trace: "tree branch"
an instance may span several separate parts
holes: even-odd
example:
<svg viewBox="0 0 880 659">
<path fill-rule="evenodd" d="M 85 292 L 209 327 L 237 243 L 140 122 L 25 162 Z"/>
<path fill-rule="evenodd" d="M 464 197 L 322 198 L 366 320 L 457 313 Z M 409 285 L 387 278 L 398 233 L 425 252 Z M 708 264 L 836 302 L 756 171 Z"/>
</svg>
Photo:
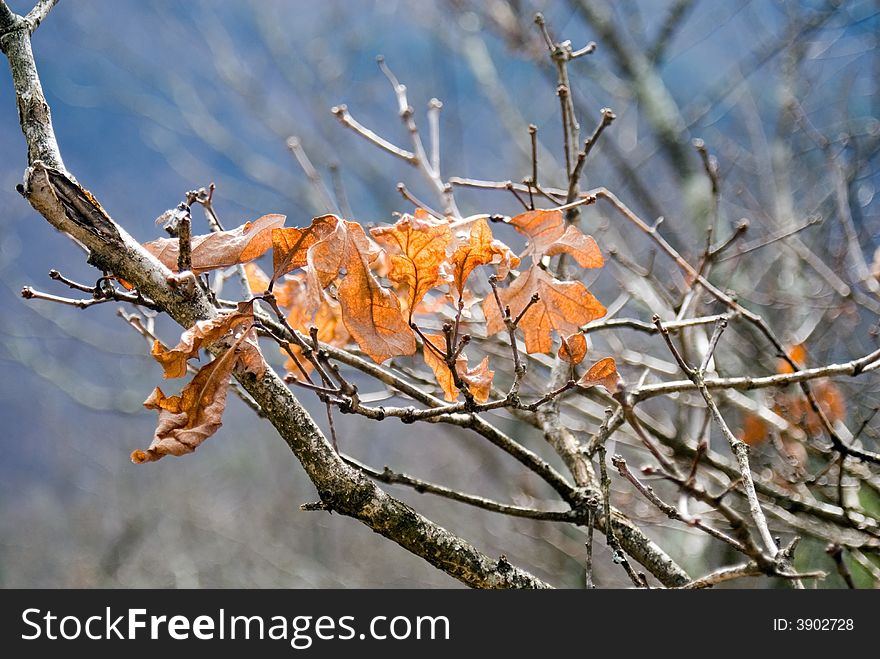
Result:
<svg viewBox="0 0 880 659">
<path fill-rule="evenodd" d="M 28 150 L 28 166 L 24 194 L 33 207 L 58 229 L 71 236 L 90 250 L 89 262 L 132 283 L 184 327 L 191 327 L 196 321 L 214 317 L 217 312 L 201 289 L 168 286 L 171 272 L 112 220 L 95 199 L 63 172 L 63 165 L 38 77 L 27 30 L 15 29 L 2 35 L 3 51 L 9 59 Z M 299 460 L 316 487 L 326 508 L 355 518 L 455 578 L 471 586 L 490 588 L 545 588 L 547 584 L 506 561 L 494 561 L 467 542 L 439 526 L 381 490 L 364 475 L 344 463 L 293 394 L 270 368 L 261 379 L 237 373 L 236 378 L 254 399 Z"/>
</svg>

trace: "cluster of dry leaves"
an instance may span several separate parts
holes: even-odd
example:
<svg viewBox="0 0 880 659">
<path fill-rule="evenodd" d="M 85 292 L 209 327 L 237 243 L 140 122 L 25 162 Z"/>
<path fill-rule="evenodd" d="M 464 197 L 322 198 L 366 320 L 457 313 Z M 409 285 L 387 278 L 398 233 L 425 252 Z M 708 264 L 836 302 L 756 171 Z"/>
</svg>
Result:
<svg viewBox="0 0 880 659">
<path fill-rule="evenodd" d="M 793 385 L 791 390 L 778 390 L 773 396 L 770 410 L 788 423 L 789 431 L 779 434 L 778 445 L 794 468 L 801 471 L 806 467 L 808 458 L 804 435 L 813 436 L 821 434 L 824 428 L 823 423 L 804 396 Z M 812 391 L 820 408 L 829 421 L 833 424 L 844 420 L 847 412 L 843 394 L 835 383 L 829 380 L 817 380 L 812 385 Z M 776 432 L 766 420 L 754 413 L 748 413 L 743 415 L 740 439 L 752 446 L 759 446 L 771 440 Z M 802 343 L 792 347 L 788 352 L 791 360 L 801 365 L 807 365 L 809 360 L 806 348 Z M 781 374 L 794 372 L 791 366 L 786 360 L 780 360 L 776 371 Z M 785 478 L 778 478 L 779 484 L 786 484 Z"/>
<path fill-rule="evenodd" d="M 191 238 L 192 271 L 195 275 L 244 263 L 253 299 L 240 303 L 236 309 L 186 330 L 176 346 L 169 349 L 157 341 L 151 353 L 162 364 L 166 379 L 185 376 L 189 359 L 198 359 L 200 350 L 211 347 L 215 358 L 198 371 L 178 396 L 166 397 L 158 387 L 144 405 L 160 412 L 154 440 L 148 449 L 131 454 L 136 464 L 191 452 L 219 428 L 231 374 L 237 368 L 261 377 L 266 367 L 257 342 L 253 301 L 272 295 L 288 326 L 333 347 L 354 345 L 377 363 L 421 352 L 426 365 L 432 370 L 447 401 L 456 401 L 461 393 L 480 404 L 489 399 L 494 375 L 487 356 L 471 367 L 464 347 L 483 319 L 485 337 L 509 331 L 511 320 L 522 333 L 527 353 L 552 353 L 555 336 L 559 337 L 558 356 L 576 366 L 586 357 L 587 343 L 581 328 L 607 311 L 580 280 L 560 281 L 545 269 L 546 258 L 564 253 L 582 268 L 599 268 L 605 261 L 595 240 L 566 222 L 560 210 L 532 210 L 505 221 L 527 237 L 526 249 L 519 256 L 493 235 L 485 215 L 456 221 L 437 218 L 420 209 L 412 215 L 402 215 L 395 224 L 371 228 L 331 215 L 314 218 L 307 228 L 284 227 L 284 215 L 267 215 L 231 230 Z M 579 382 L 583 387 L 601 383 L 613 390 L 618 376 L 613 358 L 598 361 Z M 180 240 L 163 237 L 144 246 L 172 271 L 177 270 Z M 463 344 L 436 330 L 450 308 L 458 324 L 464 316 L 471 334 Z M 312 367 L 297 344 L 284 345 L 288 370 L 307 378 Z M 476 269 L 490 265 L 498 285 L 481 300 L 470 283 Z M 271 276 L 253 262 L 272 249 Z"/>
</svg>

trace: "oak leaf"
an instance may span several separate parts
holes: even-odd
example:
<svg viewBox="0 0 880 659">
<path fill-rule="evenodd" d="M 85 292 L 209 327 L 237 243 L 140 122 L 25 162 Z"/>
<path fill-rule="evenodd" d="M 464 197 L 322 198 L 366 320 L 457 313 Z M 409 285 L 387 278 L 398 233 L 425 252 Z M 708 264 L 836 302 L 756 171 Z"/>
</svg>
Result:
<svg viewBox="0 0 880 659">
<path fill-rule="evenodd" d="M 179 378 L 186 374 L 188 359 L 198 358 L 200 350 L 216 343 L 222 339 L 235 340 L 254 325 L 253 302 L 241 302 L 235 311 L 219 315 L 212 319 L 198 322 L 192 327 L 182 333 L 179 343 L 173 348 L 167 348 L 156 340 L 150 353 L 163 367 L 165 378 Z M 256 367 L 255 375 L 261 376 L 264 366 L 256 341 L 246 341 L 239 346 L 239 352 L 246 356 L 243 363 L 248 371 Z"/>
<path fill-rule="evenodd" d="M 404 215 L 394 225 L 374 228 L 370 231 L 373 238 L 389 252 L 391 261 L 387 277 L 394 282 L 406 286 L 408 290 L 406 300 L 410 318 L 426 293 L 441 283 L 440 266 L 446 257 L 446 251 L 452 239 L 452 234 L 448 222 L 425 215 L 418 217 Z"/>
<path fill-rule="evenodd" d="M 355 222 L 341 221 L 332 234 L 312 246 L 308 251 L 309 274 L 321 289 L 337 281 L 336 296 L 341 306 L 343 322 L 348 331 L 363 351 L 379 364 L 393 356 L 414 354 L 416 347 L 415 335 L 403 316 L 399 300 L 392 292 L 381 285 L 371 271 L 370 266 L 377 254 L 362 227 Z"/>
<path fill-rule="evenodd" d="M 286 320 L 292 328 L 308 335 L 312 327 L 317 328 L 317 337 L 320 342 L 339 347 L 346 345 L 351 338 L 343 323 L 340 303 L 321 293 L 316 312 L 311 301 L 311 294 L 305 272 L 285 278 L 283 286 L 277 288 L 276 298 L 281 302 L 282 296 L 285 302 L 282 306 L 290 310 Z M 292 342 L 289 347 L 307 374 L 313 370 L 312 364 L 303 357 L 301 348 Z M 302 373 L 286 350 L 282 349 L 282 354 L 288 357 L 284 369 L 300 377 Z"/>
<path fill-rule="evenodd" d="M 459 237 L 459 243 L 448 260 L 447 272 L 451 279 L 451 287 L 458 295 L 457 299 L 461 299 L 465 291 L 466 283 L 473 270 L 479 266 L 493 264 L 498 267 L 498 279 L 505 279 L 510 269 L 519 266 L 520 260 L 503 242 L 494 239 L 490 228 L 486 220 L 481 218 L 471 224 L 469 232 Z"/>
<path fill-rule="evenodd" d="M 597 362 L 578 380 L 577 385 L 584 388 L 588 388 L 597 385 L 601 385 L 610 393 L 614 393 L 620 380 L 620 376 L 616 368 L 616 363 L 613 358 L 607 357 L 602 359 Z"/>
<path fill-rule="evenodd" d="M 510 307 L 514 319 L 528 307 L 518 325 L 523 330 L 527 353 L 550 353 L 552 348 L 551 332 L 555 331 L 561 336 L 569 336 L 579 331 L 581 326 L 605 315 L 606 309 L 587 289 L 580 281 L 559 281 L 536 265 L 523 272 L 506 288 L 498 288 L 498 295 L 503 305 Z M 486 333 L 491 336 L 505 329 L 505 325 L 494 296 L 490 296 L 483 302 L 483 309 L 487 324 Z M 536 293 L 539 299 L 535 304 L 530 302 Z"/>
<path fill-rule="evenodd" d="M 598 246 L 592 237 L 584 234 L 580 229 L 573 225 L 566 226 L 562 210 L 532 210 L 509 219 L 509 223 L 529 238 L 529 243 L 523 255 L 531 255 L 536 262 L 543 256 L 551 256 L 564 253 L 571 255 L 582 268 L 598 268 L 604 264 L 604 259 Z"/>
<path fill-rule="evenodd" d="M 309 227 L 301 228 L 290 227 L 273 229 L 271 235 L 273 254 L 273 273 L 271 281 L 276 281 L 279 277 L 307 264 L 307 254 L 310 247 L 319 241 L 328 237 L 336 228 L 341 220 L 334 215 L 324 215 L 313 219 Z"/>
<path fill-rule="evenodd" d="M 487 401 L 491 392 L 491 385 L 495 373 L 488 368 L 488 357 L 484 357 L 482 361 L 475 367 L 469 369 L 467 357 L 463 353 L 456 359 L 455 368 L 460 380 L 466 384 L 475 401 L 482 404 Z M 423 348 L 423 357 L 425 362 L 432 370 L 438 383 L 443 391 L 445 400 L 452 403 L 458 399 L 460 392 L 455 383 L 455 380 L 446 360 L 427 344 Z M 426 334 L 425 338 L 437 349 L 445 352 L 446 340 L 444 335 Z"/>
<path fill-rule="evenodd" d="M 272 247 L 272 230 L 283 226 L 286 216 L 277 214 L 269 214 L 231 230 L 195 236 L 191 238 L 192 260 L 192 272 L 198 274 L 251 261 L 261 256 Z M 177 271 L 179 248 L 179 241 L 175 238 L 161 238 L 144 244 L 144 247 L 172 271 Z"/>
<path fill-rule="evenodd" d="M 234 348 L 229 348 L 201 369 L 183 389 L 179 396 L 166 397 L 158 386 L 144 404 L 145 408 L 158 410 L 159 416 L 153 440 L 147 450 L 136 450 L 131 455 L 132 462 L 139 464 L 158 460 L 167 455 L 179 456 L 193 451 L 206 439 L 212 435 L 221 427 L 231 373 L 237 360 Z"/>
<path fill-rule="evenodd" d="M 561 337 L 561 344 L 557 354 L 559 358 L 574 365 L 580 364 L 586 355 L 587 351 L 587 343 L 586 338 L 583 333 L 579 332 L 573 335 Z"/>
</svg>

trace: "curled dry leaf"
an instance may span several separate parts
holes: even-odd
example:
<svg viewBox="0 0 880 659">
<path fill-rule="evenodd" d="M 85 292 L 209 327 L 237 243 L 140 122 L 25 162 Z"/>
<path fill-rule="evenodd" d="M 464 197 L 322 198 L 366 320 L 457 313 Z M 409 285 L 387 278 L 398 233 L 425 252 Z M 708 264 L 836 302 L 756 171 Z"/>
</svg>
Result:
<svg viewBox="0 0 880 659">
<path fill-rule="evenodd" d="M 491 392 L 491 385 L 495 373 L 488 368 L 488 357 L 484 357 L 482 361 L 476 367 L 469 369 L 467 357 L 462 353 L 456 360 L 456 372 L 460 379 L 467 385 L 470 392 L 478 403 L 483 403 L 487 401 Z M 455 384 L 455 380 L 447 363 L 439 354 L 428 345 L 423 345 L 423 357 L 425 362 L 432 370 L 438 383 L 443 391 L 445 400 L 452 403 L 458 399 L 460 392 Z M 426 334 L 425 338 L 436 348 L 445 352 L 446 340 L 444 335 L 432 334 Z"/>
<path fill-rule="evenodd" d="M 582 268 L 598 268 L 604 264 L 604 259 L 598 246 L 593 238 L 582 233 L 580 229 L 573 225 L 566 226 L 562 210 L 535 210 L 523 213 L 510 219 L 509 223 L 529 238 L 529 243 L 523 255 L 531 255 L 536 262 L 543 256 L 551 256 L 564 253 L 571 255 Z"/>
<path fill-rule="evenodd" d="M 580 281 L 559 281 L 536 265 L 518 276 L 509 287 L 497 291 L 503 305 L 510 307 L 512 315 L 516 317 L 529 305 L 533 295 L 538 293 L 539 301 L 528 307 L 519 324 L 524 334 L 527 353 L 550 353 L 552 349 L 551 332 L 555 331 L 561 336 L 569 336 L 578 332 L 581 326 L 605 315 L 606 309 L 587 289 Z M 506 329 L 494 296 L 489 296 L 482 304 L 487 323 L 486 333 L 491 336 Z"/>
<path fill-rule="evenodd" d="M 561 336 L 561 344 L 557 354 L 559 358 L 574 365 L 580 364 L 586 355 L 587 351 L 587 343 L 586 338 L 583 333 L 578 332 L 572 336 Z"/>
<path fill-rule="evenodd" d="M 610 394 L 615 392 L 620 379 L 619 373 L 617 372 L 615 359 L 608 357 L 600 360 L 591 367 L 577 383 L 578 386 L 585 388 L 591 387 L 597 385 L 602 385 Z"/>
<path fill-rule="evenodd" d="M 393 356 L 413 354 L 417 348 L 414 334 L 402 314 L 399 300 L 391 291 L 383 287 L 371 272 L 370 265 L 376 254 L 362 226 L 354 222 L 340 221 L 332 234 L 312 246 L 308 251 L 308 262 L 311 278 L 321 290 L 337 280 L 336 295 L 341 306 L 343 321 L 348 331 L 362 350 L 379 364 Z"/>
<path fill-rule="evenodd" d="M 155 461 L 166 455 L 180 455 L 191 452 L 220 427 L 230 378 L 236 367 L 260 377 L 265 373 L 266 365 L 259 347 L 253 322 L 253 302 L 242 302 L 235 312 L 224 314 L 208 321 L 202 321 L 183 333 L 177 346 L 167 350 L 156 340 L 151 353 L 163 367 L 166 378 L 182 377 L 186 373 L 187 359 L 198 358 L 199 349 L 226 343 L 227 348 L 213 360 L 201 368 L 178 396 L 167 397 L 158 386 L 144 404 L 146 408 L 159 410 L 159 418 L 152 443 L 146 451 L 136 450 L 130 458 L 136 463 Z"/>
<path fill-rule="evenodd" d="M 234 312 L 219 315 L 212 319 L 198 322 L 181 335 L 179 343 L 173 348 L 165 348 L 158 340 L 154 343 L 151 354 L 163 367 L 165 378 L 178 378 L 186 375 L 187 361 L 192 358 L 198 359 L 200 349 L 214 344 L 232 334 L 238 336 L 250 329 L 253 324 L 253 302 L 242 302 Z M 248 345 L 242 346 L 242 351 L 258 349 Z M 250 359 L 255 363 L 261 360 Z"/>
<path fill-rule="evenodd" d="M 234 348 L 230 348 L 199 370 L 191 382 L 186 385 L 179 396 L 166 397 L 158 386 L 143 405 L 149 409 L 159 410 L 159 417 L 153 440 L 147 450 L 136 450 L 131 455 L 132 462 L 139 464 L 158 460 L 167 455 L 177 456 L 192 452 L 206 439 L 212 435 L 221 427 L 230 377 L 237 358 Z"/>
<path fill-rule="evenodd" d="M 391 259 L 387 275 L 390 280 L 407 288 L 406 302 L 410 317 L 427 292 L 441 283 L 440 266 L 446 257 L 446 251 L 453 237 L 448 222 L 422 214 L 418 217 L 404 215 L 394 225 L 374 228 L 370 231 L 373 238 L 389 252 Z"/>
<path fill-rule="evenodd" d="M 490 228 L 486 220 L 481 218 L 471 224 L 469 232 L 458 237 L 459 243 L 443 268 L 451 279 L 451 288 L 457 295 L 455 299 L 461 299 L 465 293 L 467 280 L 475 268 L 484 265 L 493 264 L 497 266 L 499 279 L 505 278 L 510 270 L 518 266 L 520 261 L 504 243 L 494 239 Z"/>
<path fill-rule="evenodd" d="M 277 228 L 272 230 L 271 237 L 273 252 L 273 273 L 271 281 L 275 282 L 279 277 L 307 264 L 307 256 L 309 248 L 317 242 L 326 238 L 333 233 L 341 220 L 334 215 L 324 215 L 313 219 L 310 226 L 305 228 Z"/>
<path fill-rule="evenodd" d="M 277 214 L 269 214 L 231 230 L 195 236 L 191 238 L 192 254 L 192 271 L 197 274 L 248 262 L 261 256 L 272 247 L 272 230 L 283 226 L 286 216 Z M 179 241 L 175 238 L 160 238 L 143 246 L 173 272 L 177 270 L 179 250 Z"/>
<path fill-rule="evenodd" d="M 485 356 L 481 362 L 475 367 L 467 369 L 463 372 L 459 370 L 459 375 L 463 381 L 467 384 L 470 391 L 478 403 L 484 403 L 489 399 L 494 372 L 489 369 L 488 360 L 488 356 Z M 467 363 L 465 358 L 465 367 Z"/>
</svg>

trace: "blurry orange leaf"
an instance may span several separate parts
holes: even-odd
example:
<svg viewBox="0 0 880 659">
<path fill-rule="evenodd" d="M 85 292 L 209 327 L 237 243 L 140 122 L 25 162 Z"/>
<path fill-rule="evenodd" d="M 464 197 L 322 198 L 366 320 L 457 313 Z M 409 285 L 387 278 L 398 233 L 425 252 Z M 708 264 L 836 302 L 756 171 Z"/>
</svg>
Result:
<svg viewBox="0 0 880 659">
<path fill-rule="evenodd" d="M 334 232 L 325 239 L 314 244 L 309 250 L 308 257 L 311 272 L 322 289 L 338 278 L 336 295 L 341 305 L 343 321 L 347 329 L 362 350 L 379 364 L 392 356 L 413 354 L 417 348 L 414 334 L 402 314 L 399 300 L 392 292 L 381 286 L 369 268 L 375 254 L 363 229 L 357 222 L 341 221 Z"/>
<path fill-rule="evenodd" d="M 583 268 L 599 268 L 605 263 L 598 246 L 593 238 L 584 234 L 574 225 L 565 226 L 563 211 L 555 210 L 535 210 L 528 211 L 510 219 L 509 223 L 530 239 L 524 254 L 533 256 L 536 261 L 545 255 L 550 256 L 565 253 L 570 254 Z"/>
<path fill-rule="evenodd" d="M 504 243 L 494 239 L 490 228 L 485 219 L 480 219 L 472 223 L 466 240 L 457 247 L 449 259 L 453 288 L 458 294 L 459 300 L 463 295 L 467 279 L 476 267 L 489 264 L 496 264 L 498 268 L 498 276 L 500 280 L 506 277 L 510 269 L 518 266 L 520 261 Z"/>
<path fill-rule="evenodd" d="M 532 296 L 537 293 L 540 300 L 528 308 L 519 325 L 524 334 L 527 353 L 550 353 L 552 348 L 551 332 L 555 331 L 561 336 L 569 336 L 578 332 L 583 325 L 605 315 L 606 309 L 587 289 L 580 281 L 559 281 L 536 265 L 518 276 L 509 287 L 497 290 L 502 304 L 510 307 L 512 315 L 516 318 L 529 304 Z M 482 304 L 487 323 L 487 334 L 491 336 L 506 329 L 494 296 L 490 296 Z"/>
<path fill-rule="evenodd" d="M 290 309 L 287 321 L 292 328 L 308 335 L 312 326 L 318 329 L 317 337 L 320 342 L 339 347 L 345 346 L 351 337 L 343 324 L 340 303 L 322 294 L 317 310 L 313 311 L 311 295 L 306 279 L 305 273 L 298 273 L 284 280 L 284 286 L 279 288 L 279 295 L 282 291 L 287 304 L 283 305 Z M 301 348 L 292 342 L 289 346 L 307 373 L 313 369 L 311 362 L 303 358 Z M 282 354 L 288 357 L 284 368 L 298 377 L 302 374 L 288 354 L 286 350 L 282 349 Z"/>
<path fill-rule="evenodd" d="M 789 358 L 802 368 L 806 367 L 807 357 L 807 351 L 805 345 L 801 343 L 794 346 L 789 350 L 788 354 Z M 788 362 L 783 359 L 779 359 L 778 372 L 781 374 L 794 372 L 794 370 Z"/>
<path fill-rule="evenodd" d="M 259 294 L 267 291 L 270 282 L 269 278 L 266 274 L 256 263 L 251 262 L 244 265 L 249 291 L 253 294 Z"/>
<path fill-rule="evenodd" d="M 567 337 L 561 336 L 561 344 L 557 356 L 561 359 L 575 365 L 579 364 L 584 358 L 587 352 L 587 343 L 585 335 L 580 332 Z"/>
<path fill-rule="evenodd" d="M 601 385 L 610 393 L 615 393 L 620 377 L 616 367 L 616 361 L 612 358 L 608 357 L 600 360 L 591 367 L 577 383 L 578 386 L 586 388 L 597 385 Z"/>
<path fill-rule="evenodd" d="M 234 340 L 244 332 L 248 331 L 253 326 L 253 302 L 241 302 L 236 311 L 219 315 L 212 319 L 198 322 L 181 335 L 179 343 L 172 349 L 165 348 L 158 340 L 154 343 L 151 354 L 163 367 L 165 379 L 183 377 L 186 373 L 187 361 L 192 358 L 198 358 L 200 349 L 207 347 L 227 338 Z M 238 349 L 244 356 L 242 366 L 249 370 L 257 367 L 256 375 L 261 376 L 265 367 L 255 341 L 245 341 Z"/>
<path fill-rule="evenodd" d="M 333 215 L 324 215 L 313 219 L 311 225 L 305 228 L 297 228 L 291 227 L 274 229 L 271 234 L 273 253 L 273 269 L 272 282 L 276 281 L 281 276 L 297 268 L 304 267 L 307 263 L 307 257 L 308 249 L 317 242 L 329 236 L 336 228 L 341 219 Z"/>
<path fill-rule="evenodd" d="M 753 446 L 760 444 L 767 440 L 769 435 L 769 428 L 765 421 L 755 414 L 748 413 L 744 416 L 739 438 L 748 445 Z"/>
<path fill-rule="evenodd" d="M 824 426 L 819 416 L 813 410 L 807 398 L 799 392 L 788 394 L 783 393 L 777 396 L 774 412 L 811 434 L 823 432 Z M 813 394 L 820 408 L 831 423 L 844 420 L 846 416 L 846 406 L 842 392 L 832 381 L 814 381 L 811 386 Z"/>
<path fill-rule="evenodd" d="M 221 418 L 225 407 L 230 377 L 237 358 L 235 350 L 230 348 L 202 368 L 184 388 L 179 396 L 166 397 L 160 388 L 156 388 L 143 405 L 149 409 L 159 410 L 159 417 L 153 440 L 147 450 L 136 450 L 131 455 L 132 462 L 139 464 L 158 460 L 167 455 L 181 455 L 192 452 L 206 439 L 215 433 L 222 424 Z"/>
<path fill-rule="evenodd" d="M 272 230 L 281 227 L 286 219 L 284 215 L 269 214 L 231 230 L 195 236 L 191 238 L 192 256 L 192 272 L 198 274 L 247 262 L 259 257 L 272 247 Z M 147 250 L 155 256 L 167 267 L 173 271 L 177 270 L 179 242 L 176 238 L 161 238 L 143 245 Z"/>
<path fill-rule="evenodd" d="M 840 390 L 833 382 L 827 381 L 820 381 L 813 386 L 813 391 L 819 406 L 831 422 L 842 421 L 846 415 L 846 408 L 843 396 Z"/>
<path fill-rule="evenodd" d="M 467 369 L 468 359 L 462 354 L 456 360 L 456 372 L 459 377 L 467 386 L 476 401 L 480 403 L 486 402 L 490 395 L 494 372 L 488 369 L 488 356 L 484 358 L 477 367 Z M 446 361 L 427 345 L 423 345 L 423 357 L 425 362 L 432 370 L 443 392 L 446 401 L 455 402 L 459 396 L 459 390 L 456 386 L 454 377 Z M 444 335 L 426 334 L 426 338 L 432 345 L 441 350 L 445 351 L 446 345 L 446 339 Z"/>
<path fill-rule="evenodd" d="M 408 287 L 407 306 L 411 315 L 426 293 L 441 282 L 440 267 L 446 256 L 446 250 L 450 243 L 452 237 L 448 222 L 436 219 L 426 215 L 419 217 L 404 215 L 394 225 L 374 228 L 370 232 L 373 238 L 387 249 L 391 256 L 391 266 L 387 276 L 393 281 Z"/>
</svg>

